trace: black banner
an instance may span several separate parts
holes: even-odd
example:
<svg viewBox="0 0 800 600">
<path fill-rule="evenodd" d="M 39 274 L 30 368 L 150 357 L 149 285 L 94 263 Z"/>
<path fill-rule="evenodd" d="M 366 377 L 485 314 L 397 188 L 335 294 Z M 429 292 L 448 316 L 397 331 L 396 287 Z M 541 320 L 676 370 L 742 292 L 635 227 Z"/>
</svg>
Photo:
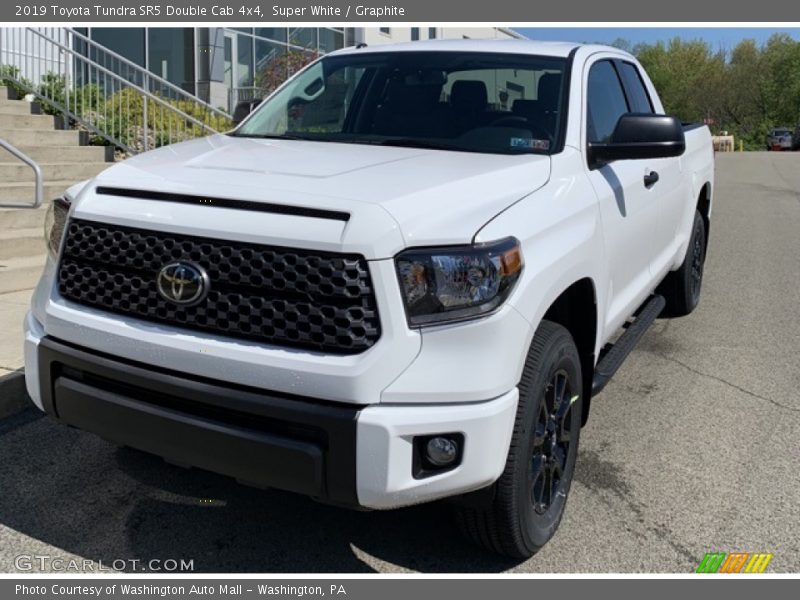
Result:
<svg viewBox="0 0 800 600">
<path fill-rule="evenodd" d="M 0 6 L 0 20 L 11 23 L 81 23 L 98 22 L 133 23 L 278 23 L 282 22 L 371 23 L 457 22 L 466 23 L 536 23 L 549 22 L 590 23 L 723 22 L 728 23 L 800 21 L 800 4 L 777 0 L 764 0 L 757 2 L 730 1 L 723 4 L 709 1 L 675 0 L 668 2 L 642 2 L 638 0 L 607 0 L 603 2 L 588 0 L 572 0 L 568 2 L 521 2 L 517 0 L 430 2 L 426 0 L 358 0 L 354 2 L 338 0 L 284 0 L 277 2 L 264 2 L 257 0 L 186 0 L 182 1 L 131 3 L 118 0 L 13 0 Z"/>
</svg>

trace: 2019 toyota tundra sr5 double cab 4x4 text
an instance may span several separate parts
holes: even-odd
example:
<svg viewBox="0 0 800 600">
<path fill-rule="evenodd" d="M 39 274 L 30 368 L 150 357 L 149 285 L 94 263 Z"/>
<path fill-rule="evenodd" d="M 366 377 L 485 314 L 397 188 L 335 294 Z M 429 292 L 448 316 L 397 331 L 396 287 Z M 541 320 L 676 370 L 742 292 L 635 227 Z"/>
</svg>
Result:
<svg viewBox="0 0 800 600">
<path fill-rule="evenodd" d="M 296 492 L 338 505 L 386 509 L 450 497 L 463 532 L 490 550 L 517 557 L 530 556 L 552 537 L 563 514 L 591 397 L 599 392 L 658 314 L 688 315 L 699 301 L 712 198 L 713 154 L 709 130 L 667 117 L 651 81 L 633 56 L 610 47 L 558 43 L 460 40 L 346 49 L 324 56 L 290 79 L 230 132 L 160 148 L 117 164 L 54 202 L 46 233 L 51 253 L 25 322 L 26 387 L 37 406 L 60 421 L 168 459 L 231 476 L 241 482 Z"/>
</svg>

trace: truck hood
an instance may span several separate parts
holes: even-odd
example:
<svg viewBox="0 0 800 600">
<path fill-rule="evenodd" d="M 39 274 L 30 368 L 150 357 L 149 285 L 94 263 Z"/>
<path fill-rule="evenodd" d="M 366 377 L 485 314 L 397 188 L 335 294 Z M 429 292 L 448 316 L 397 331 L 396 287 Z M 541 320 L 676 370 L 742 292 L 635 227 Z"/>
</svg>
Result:
<svg viewBox="0 0 800 600">
<path fill-rule="evenodd" d="M 114 206 L 120 207 L 123 221 L 135 221 L 133 214 L 162 223 L 175 219 L 178 212 L 157 210 L 151 200 L 148 209 L 138 208 L 125 199 L 98 198 L 92 193 L 98 186 L 173 193 L 347 212 L 350 220 L 318 226 L 310 222 L 320 219 L 299 216 L 274 218 L 275 232 L 261 223 L 262 238 L 277 242 L 302 242 L 319 247 L 360 252 L 373 259 L 390 257 L 406 246 L 468 243 L 485 223 L 518 200 L 546 184 L 550 174 L 550 157 L 538 155 L 502 155 L 354 144 L 244 138 L 218 135 L 176 144 L 134 157 L 105 170 L 83 191 L 78 208 L 84 217 L 115 215 Z M 225 230 L 223 214 L 213 214 L 216 225 Z M 192 209 L 208 210 L 212 208 L 180 205 L 184 215 Z"/>
</svg>

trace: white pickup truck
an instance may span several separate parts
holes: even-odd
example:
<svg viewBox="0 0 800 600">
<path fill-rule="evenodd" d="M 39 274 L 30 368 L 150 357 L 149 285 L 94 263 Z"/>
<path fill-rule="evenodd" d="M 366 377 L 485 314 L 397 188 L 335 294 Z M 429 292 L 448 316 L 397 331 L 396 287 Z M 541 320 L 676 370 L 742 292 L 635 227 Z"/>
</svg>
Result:
<svg viewBox="0 0 800 600">
<path fill-rule="evenodd" d="M 610 47 L 554 43 L 460 40 L 345 49 L 325 56 L 295 75 L 230 132 L 161 148 L 119 163 L 53 202 L 46 234 L 51 253 L 25 322 L 25 372 L 29 394 L 38 407 L 62 422 L 175 462 L 226 474 L 244 483 L 296 492 L 342 506 L 385 509 L 452 497 L 456 520 L 469 537 L 491 550 L 514 557 L 529 557 L 552 537 L 562 517 L 592 396 L 597 395 L 656 317 L 688 315 L 699 301 L 712 201 L 713 153 L 709 131 L 666 116 L 650 79 L 631 55 Z"/>
</svg>

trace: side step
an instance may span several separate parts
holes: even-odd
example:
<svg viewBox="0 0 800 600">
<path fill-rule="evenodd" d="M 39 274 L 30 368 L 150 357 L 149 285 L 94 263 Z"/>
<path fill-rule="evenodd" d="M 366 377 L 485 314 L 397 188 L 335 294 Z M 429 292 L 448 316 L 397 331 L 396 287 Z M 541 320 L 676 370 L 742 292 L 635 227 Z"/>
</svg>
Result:
<svg viewBox="0 0 800 600">
<path fill-rule="evenodd" d="M 635 314 L 633 322 L 628 325 L 625 331 L 615 343 L 601 351 L 600 358 L 595 369 L 592 385 L 592 397 L 600 393 L 636 346 L 644 334 L 663 310 L 666 304 L 664 297 L 660 295 L 652 295 Z"/>
</svg>

